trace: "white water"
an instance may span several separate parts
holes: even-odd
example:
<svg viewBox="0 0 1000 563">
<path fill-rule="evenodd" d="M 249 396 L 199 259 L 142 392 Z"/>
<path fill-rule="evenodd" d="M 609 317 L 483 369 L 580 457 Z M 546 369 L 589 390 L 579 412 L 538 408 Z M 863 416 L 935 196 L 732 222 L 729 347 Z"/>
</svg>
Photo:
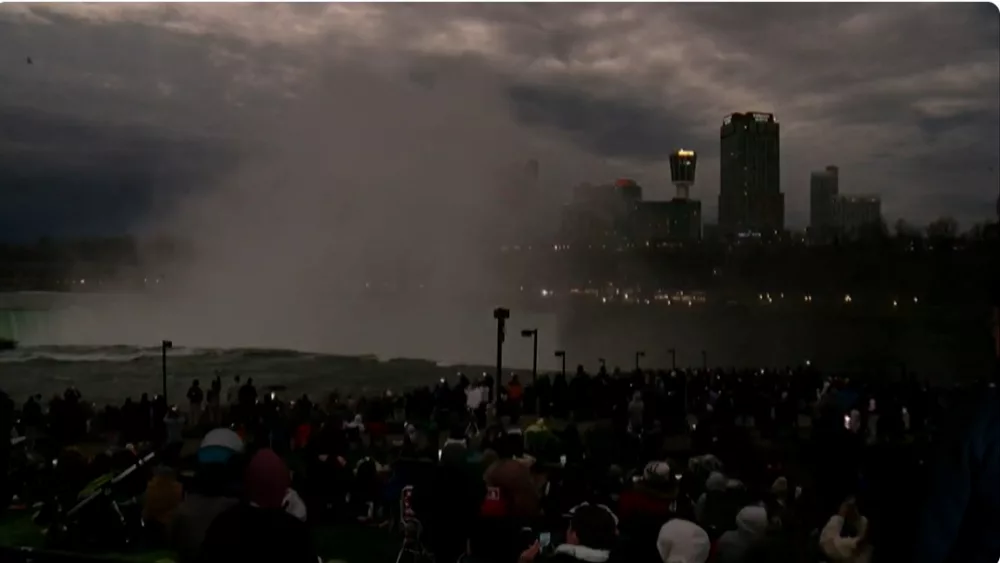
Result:
<svg viewBox="0 0 1000 563">
<path fill-rule="evenodd" d="M 179 333 L 170 328 L 175 324 L 168 312 L 156 307 L 156 297 L 151 295 L 125 294 L 0 293 L 0 337 L 12 338 L 29 347 L 74 347 L 157 347 L 162 339 L 172 340 L 177 347 L 222 349 L 245 348 L 284 349 L 323 354 L 372 355 L 381 358 L 420 358 L 443 364 L 493 364 L 495 360 L 496 327 L 490 306 L 470 307 L 459 319 L 450 314 L 448 325 L 438 321 L 436 304 L 424 302 L 393 303 L 370 300 L 355 300 L 350 311 L 352 318 L 364 319 L 351 331 L 340 331 L 334 336 L 318 324 L 286 331 L 292 336 L 283 339 L 281 326 L 262 327 L 260 331 L 244 330 L 237 334 L 228 334 L 218 327 L 204 326 L 195 332 Z M 556 316 L 515 310 L 510 321 L 504 351 L 505 365 L 529 369 L 532 364 L 532 343 L 518 334 L 522 328 L 539 328 L 539 350 L 552 350 L 558 343 Z M 87 350 L 85 357 L 75 358 L 63 348 L 59 352 L 34 350 L 33 354 L 49 354 L 48 359 L 70 361 L 98 361 L 92 350 Z M 539 369 L 556 369 L 556 363 L 551 354 L 539 354 Z M 326 318 L 323 304 L 315 304 L 317 318 Z M 16 354 L 0 358 L 0 362 L 21 361 Z M 139 359 L 131 356 L 121 358 L 108 356 L 109 361 Z M 343 304 L 335 304 L 336 310 L 344 310 Z"/>
</svg>

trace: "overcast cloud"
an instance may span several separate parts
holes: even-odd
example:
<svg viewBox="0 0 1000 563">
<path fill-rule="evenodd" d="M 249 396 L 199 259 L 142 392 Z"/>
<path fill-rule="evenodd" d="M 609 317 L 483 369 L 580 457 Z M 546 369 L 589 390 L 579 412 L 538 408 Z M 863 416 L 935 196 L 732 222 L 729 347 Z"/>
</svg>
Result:
<svg viewBox="0 0 1000 563">
<path fill-rule="evenodd" d="M 634 176 L 653 198 L 670 196 L 666 153 L 680 146 L 701 153 L 695 197 L 703 199 L 708 220 L 714 220 L 718 187 L 718 128 L 727 113 L 750 110 L 774 112 L 781 123 L 782 183 L 790 226 L 804 226 L 808 213 L 808 172 L 832 163 L 841 166 L 842 191 L 881 194 L 888 221 L 904 216 L 918 223 L 949 214 L 967 225 L 991 216 L 997 195 L 1000 146 L 1000 17 L 991 4 L 419 4 L 249 5 L 213 4 L 0 4 L 0 191 L 0 236 L 134 231 L 190 195 L 247 173 L 247 167 L 279 149 L 309 152 L 313 158 L 348 150 L 351 158 L 329 157 L 340 167 L 379 168 L 397 153 L 437 144 L 451 148 L 494 179 L 505 166 L 517 171 L 529 157 L 541 159 L 544 191 L 557 201 L 576 183 Z M 353 136 L 368 124 L 393 141 L 363 140 L 351 151 L 337 124 L 346 120 Z M 330 132 L 302 134 L 304 124 L 319 124 Z M 471 177 L 456 190 L 477 190 L 481 180 Z M 399 182 L 403 169 L 382 178 Z M 455 172 L 475 174 L 465 162 Z M 465 158 L 470 144 L 478 157 Z"/>
</svg>

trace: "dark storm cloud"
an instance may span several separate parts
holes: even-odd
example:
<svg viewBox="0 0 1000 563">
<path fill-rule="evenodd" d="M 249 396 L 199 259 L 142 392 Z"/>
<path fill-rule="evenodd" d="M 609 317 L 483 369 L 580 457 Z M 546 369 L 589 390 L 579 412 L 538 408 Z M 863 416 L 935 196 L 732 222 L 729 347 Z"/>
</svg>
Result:
<svg viewBox="0 0 1000 563">
<path fill-rule="evenodd" d="M 507 99 L 507 106 L 483 103 L 481 111 L 527 131 L 541 146 L 514 160 L 545 154 L 543 169 L 555 189 L 626 173 L 649 185 L 666 186 L 665 152 L 677 146 L 693 147 L 702 154 L 698 192 L 710 213 L 718 190 L 717 135 L 723 115 L 736 111 L 774 111 L 781 123 L 783 183 L 790 225 L 802 225 L 807 215 L 809 171 L 832 163 L 841 166 L 844 191 L 881 193 L 890 222 L 903 213 L 920 222 L 948 213 L 967 223 L 983 218 L 978 209 L 992 210 L 1000 155 L 1000 19 L 994 6 L 983 4 L 467 4 L 421 5 L 373 4 L 224 6 L 207 4 L 5 5 L 0 8 L 0 104 L 6 115 L 26 107 L 109 125 L 92 144 L 107 160 L 115 147 L 142 147 L 131 127 L 143 125 L 142 139 L 169 139 L 167 147 L 207 137 L 228 139 L 234 154 L 268 142 L 262 122 L 280 122 L 318 75 L 328 76 L 322 87 L 336 93 L 342 68 L 364 67 L 387 78 L 379 88 L 420 88 L 450 95 L 460 105 L 488 90 Z M 21 135 L 15 151 L 46 155 L 46 162 L 90 162 L 93 170 L 110 161 L 69 148 L 67 126 L 50 120 Z M 130 181 L 144 184 L 172 162 L 189 157 L 130 158 Z M 349 102 L 359 115 L 377 109 L 362 92 Z M 213 166 L 191 165 L 195 177 Z M 176 189 L 158 182 L 158 191 Z"/>
<path fill-rule="evenodd" d="M 695 143 L 706 148 L 705 154 L 712 154 L 715 147 L 710 144 L 713 137 L 707 135 L 693 136 L 690 131 L 697 131 L 696 123 L 684 120 L 683 116 L 652 105 L 645 105 L 634 100 L 606 98 L 578 90 L 540 87 L 536 85 L 518 85 L 510 88 L 509 94 L 514 110 L 515 118 L 531 126 L 554 128 L 594 154 L 618 158 L 631 158 L 643 163 L 663 162 L 672 150 Z"/>
<path fill-rule="evenodd" d="M 30 108 L 0 108 L 0 184 L 4 197 L 4 205 L 0 206 L 0 237 L 19 240 L 30 239 L 44 234 L 57 236 L 78 234 L 113 235 L 129 230 L 149 214 L 198 188 L 198 184 L 220 174 L 233 163 L 236 155 L 226 146 L 204 139 L 167 136 L 165 131 L 142 127 L 90 122 L 74 115 L 44 113 Z"/>
</svg>

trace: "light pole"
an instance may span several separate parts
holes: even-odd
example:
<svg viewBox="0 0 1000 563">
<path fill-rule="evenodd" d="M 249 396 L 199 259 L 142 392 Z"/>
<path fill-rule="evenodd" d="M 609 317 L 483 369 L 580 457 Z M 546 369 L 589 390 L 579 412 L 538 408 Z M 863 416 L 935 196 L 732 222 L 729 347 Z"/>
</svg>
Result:
<svg viewBox="0 0 1000 563">
<path fill-rule="evenodd" d="M 161 345 L 161 360 L 162 392 L 165 403 L 169 404 L 167 397 L 167 350 L 172 348 L 173 344 L 171 340 L 162 340 Z"/>
<path fill-rule="evenodd" d="M 702 359 L 703 371 L 708 371 L 708 364 L 707 353 L 706 349 L 701 351 Z"/>
<path fill-rule="evenodd" d="M 600 362 L 600 367 L 602 371 L 606 371 L 606 362 L 605 358 L 601 357 L 602 358 L 598 358 L 599 364 Z"/>
<path fill-rule="evenodd" d="M 643 351 L 636 351 L 635 354 L 635 371 L 637 372 L 641 371 L 640 366 L 640 358 L 646 357 L 645 356 L 645 352 Z"/>
<path fill-rule="evenodd" d="M 672 370 L 676 370 L 676 349 L 672 348 L 668 350 L 671 356 L 671 368 Z"/>
<path fill-rule="evenodd" d="M 566 352 L 563 350 L 557 350 L 554 354 L 555 357 L 561 358 L 561 373 L 564 379 L 566 376 Z"/>
<path fill-rule="evenodd" d="M 505 328 L 507 319 L 510 317 L 510 311 L 505 308 L 499 307 L 493 310 L 493 316 L 497 323 L 497 336 L 496 379 L 494 393 L 494 406 L 497 406 L 499 402 L 500 390 L 502 379 L 503 351 L 503 345 L 505 337 Z"/>
<path fill-rule="evenodd" d="M 538 329 L 525 329 L 521 331 L 521 336 L 527 338 L 533 338 L 533 352 L 532 375 L 532 386 L 535 387 L 537 376 L 537 364 L 538 342 Z"/>
</svg>

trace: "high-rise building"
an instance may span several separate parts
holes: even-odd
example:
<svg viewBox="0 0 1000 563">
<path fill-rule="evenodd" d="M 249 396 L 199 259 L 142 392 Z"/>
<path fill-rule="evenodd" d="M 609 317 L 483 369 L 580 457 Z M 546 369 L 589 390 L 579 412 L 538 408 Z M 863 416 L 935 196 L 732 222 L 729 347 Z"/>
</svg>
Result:
<svg viewBox="0 0 1000 563">
<path fill-rule="evenodd" d="M 864 195 L 845 195 L 837 198 L 836 213 L 838 231 L 850 237 L 858 236 L 867 228 L 876 226 L 882 221 L 881 208 L 881 201 L 878 196 Z"/>
<path fill-rule="evenodd" d="M 832 238 L 837 227 L 836 209 L 839 192 L 839 169 L 835 166 L 827 166 L 825 170 L 812 172 L 810 178 L 810 234 L 814 240 L 826 240 Z"/>
<path fill-rule="evenodd" d="M 720 130 L 721 144 L 720 169 L 719 223 L 721 229 L 727 236 L 750 234 L 767 237 L 778 235 L 784 228 L 784 196 L 780 189 L 779 136 L 779 125 L 773 114 L 756 112 L 730 114 L 724 120 Z"/>
</svg>

